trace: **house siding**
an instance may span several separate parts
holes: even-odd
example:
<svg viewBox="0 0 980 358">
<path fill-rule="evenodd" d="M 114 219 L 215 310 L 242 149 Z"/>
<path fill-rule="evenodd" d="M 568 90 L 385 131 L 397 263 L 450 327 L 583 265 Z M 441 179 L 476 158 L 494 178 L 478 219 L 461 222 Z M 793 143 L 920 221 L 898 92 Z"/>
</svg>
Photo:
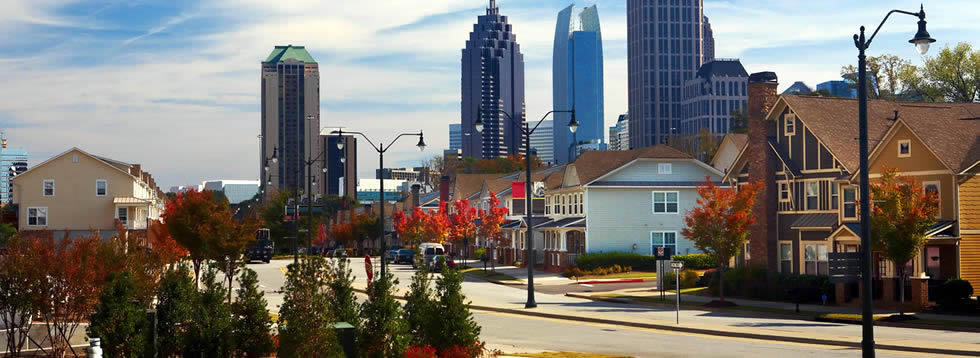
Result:
<svg viewBox="0 0 980 358">
<path fill-rule="evenodd" d="M 961 236 L 960 245 L 960 272 L 961 278 L 967 280 L 975 287 L 980 287 L 980 176 L 972 176 L 967 180 L 959 185 L 959 212 Z"/>
</svg>

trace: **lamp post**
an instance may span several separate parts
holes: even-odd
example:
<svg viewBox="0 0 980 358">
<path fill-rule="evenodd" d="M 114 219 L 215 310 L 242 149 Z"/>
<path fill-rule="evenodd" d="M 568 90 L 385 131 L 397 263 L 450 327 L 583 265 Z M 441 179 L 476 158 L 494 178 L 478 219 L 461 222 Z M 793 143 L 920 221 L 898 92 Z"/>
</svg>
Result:
<svg viewBox="0 0 980 358">
<path fill-rule="evenodd" d="M 863 357 L 869 358 L 875 356 L 873 332 L 872 281 L 872 255 L 870 231 L 868 153 L 867 114 L 867 80 L 865 51 L 890 15 L 894 13 L 899 13 L 918 17 L 918 31 L 909 42 L 914 44 L 919 53 L 924 55 L 928 50 L 931 43 L 937 41 L 929 36 L 926 28 L 925 13 L 923 8 L 920 4 L 920 12 L 911 12 L 899 10 L 891 10 L 884 18 L 870 37 L 866 39 L 864 26 L 860 26 L 860 35 L 854 34 L 854 44 L 859 49 L 858 62 L 859 142 L 860 174 L 860 230 L 862 253 L 861 291 L 862 301 L 862 322 L 863 328 L 862 349 Z"/>
<path fill-rule="evenodd" d="M 381 142 L 376 146 L 364 133 L 358 132 L 346 132 L 341 129 L 333 131 L 330 134 L 335 134 L 341 137 L 345 134 L 357 134 L 364 138 L 377 152 L 379 156 L 379 167 L 382 174 L 379 179 L 379 207 L 380 211 L 379 220 L 379 227 L 381 246 L 380 260 L 381 262 L 381 275 L 384 276 L 386 269 L 386 263 L 384 257 L 387 247 L 385 238 L 384 213 L 384 207 L 385 203 L 384 194 L 384 164 L 383 157 L 385 152 L 399 139 L 404 136 L 418 136 L 419 140 L 416 146 L 422 151 L 426 145 L 424 142 L 423 133 L 421 130 L 417 133 L 402 133 L 397 136 L 386 146 Z M 338 149 L 343 150 L 344 140 L 338 140 L 337 145 Z"/>
<path fill-rule="evenodd" d="M 534 308 L 537 306 L 535 301 L 534 292 L 533 269 L 536 257 L 533 256 L 533 228 L 532 195 L 531 164 L 530 155 L 525 155 L 526 162 L 525 175 L 525 194 L 526 214 L 527 234 L 526 239 L 527 243 L 526 248 L 525 257 L 528 273 L 528 294 L 525 308 Z M 512 116 L 502 109 L 496 108 L 489 111 L 503 113 L 511 122 L 520 127 L 527 150 L 530 151 L 530 137 L 547 116 L 554 113 L 571 113 L 571 118 L 568 124 L 569 129 L 573 134 L 576 133 L 578 126 L 575 116 L 575 110 L 550 111 L 545 114 L 532 129 L 527 122 L 521 123 L 514 120 Z M 482 117 L 483 109 L 478 108 L 476 121 L 474 123 L 475 130 L 482 133 L 483 127 Z"/>
</svg>

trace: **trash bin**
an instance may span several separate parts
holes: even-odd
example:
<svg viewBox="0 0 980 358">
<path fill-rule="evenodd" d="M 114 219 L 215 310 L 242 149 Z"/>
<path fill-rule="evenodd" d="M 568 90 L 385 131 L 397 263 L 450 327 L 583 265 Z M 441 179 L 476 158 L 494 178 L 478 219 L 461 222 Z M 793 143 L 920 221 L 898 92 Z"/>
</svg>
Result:
<svg viewBox="0 0 980 358">
<path fill-rule="evenodd" d="M 338 322 L 333 325 L 339 342 L 344 351 L 347 358 L 353 358 L 357 357 L 357 353 L 355 343 L 355 333 L 354 326 L 346 322 Z"/>
</svg>

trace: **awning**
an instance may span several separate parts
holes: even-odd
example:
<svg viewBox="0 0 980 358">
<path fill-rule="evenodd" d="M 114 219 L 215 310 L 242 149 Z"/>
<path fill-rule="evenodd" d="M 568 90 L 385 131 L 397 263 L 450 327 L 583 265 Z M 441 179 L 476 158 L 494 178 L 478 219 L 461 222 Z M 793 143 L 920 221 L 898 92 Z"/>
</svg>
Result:
<svg viewBox="0 0 980 358">
<path fill-rule="evenodd" d="M 566 218 L 549 222 L 537 227 L 544 228 L 565 228 L 577 223 L 582 222 L 584 226 L 585 217 L 570 217 Z"/>
<path fill-rule="evenodd" d="M 838 220 L 837 214 L 804 214 L 791 224 L 791 228 L 795 229 L 812 228 L 822 228 L 831 229 L 837 224 Z"/>
<path fill-rule="evenodd" d="M 934 236 L 940 237 L 944 237 L 948 238 L 953 235 L 940 235 L 945 231 L 951 228 L 956 224 L 956 221 L 939 221 L 928 229 L 925 236 L 930 238 Z"/>
<path fill-rule="evenodd" d="M 150 201 L 133 197 L 114 197 L 113 202 L 115 205 L 126 206 L 143 206 L 150 205 Z"/>
</svg>

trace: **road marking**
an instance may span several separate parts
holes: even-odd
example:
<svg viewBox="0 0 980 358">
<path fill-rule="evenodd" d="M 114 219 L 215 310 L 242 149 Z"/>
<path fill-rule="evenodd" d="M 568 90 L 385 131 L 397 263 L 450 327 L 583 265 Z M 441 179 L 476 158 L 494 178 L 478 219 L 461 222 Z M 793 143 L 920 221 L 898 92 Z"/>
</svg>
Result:
<svg viewBox="0 0 980 358">
<path fill-rule="evenodd" d="M 286 275 L 287 273 L 287 269 L 284 267 L 280 267 L 279 269 L 283 275 Z"/>
<path fill-rule="evenodd" d="M 593 287 L 593 285 L 589 284 L 580 284 L 580 286 L 585 287 Z"/>
</svg>

